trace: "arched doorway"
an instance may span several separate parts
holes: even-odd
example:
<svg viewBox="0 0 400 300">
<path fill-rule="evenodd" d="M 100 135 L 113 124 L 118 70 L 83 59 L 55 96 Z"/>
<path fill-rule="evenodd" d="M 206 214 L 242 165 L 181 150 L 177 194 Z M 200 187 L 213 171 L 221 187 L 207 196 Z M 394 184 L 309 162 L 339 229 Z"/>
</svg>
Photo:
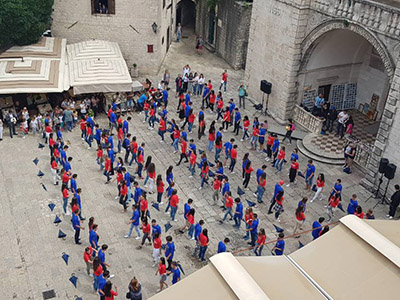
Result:
<svg viewBox="0 0 400 300">
<path fill-rule="evenodd" d="M 182 0 L 178 2 L 176 9 L 176 24 L 180 24 L 185 28 L 195 29 L 196 17 L 196 3 L 191 0 Z"/>
</svg>

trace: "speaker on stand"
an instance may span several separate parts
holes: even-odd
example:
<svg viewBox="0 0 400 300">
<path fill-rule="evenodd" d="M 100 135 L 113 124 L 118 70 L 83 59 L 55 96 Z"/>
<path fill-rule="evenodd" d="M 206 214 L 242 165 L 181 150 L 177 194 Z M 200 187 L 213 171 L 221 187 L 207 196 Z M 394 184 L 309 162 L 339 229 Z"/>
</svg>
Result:
<svg viewBox="0 0 400 300">
<path fill-rule="evenodd" d="M 375 198 L 378 198 L 378 194 L 379 194 L 380 187 L 383 181 L 383 177 L 385 173 L 385 171 L 389 163 L 389 160 L 385 158 L 381 158 L 378 171 L 381 175 L 380 179 L 379 177 L 379 182 L 378 187 L 375 194 Z"/>
<path fill-rule="evenodd" d="M 267 115 L 268 113 L 268 109 L 269 95 L 271 94 L 272 88 L 272 83 L 271 83 L 266 80 L 261 80 L 260 86 L 260 90 L 263 92 L 262 103 L 262 108 L 265 108 L 264 107 L 264 95 L 267 94 L 267 98 L 266 102 L 265 109 L 263 112 L 264 115 Z M 262 111 L 264 109 L 260 110 Z"/>
<path fill-rule="evenodd" d="M 385 190 L 380 202 L 377 203 L 374 208 L 379 204 L 389 204 L 389 202 L 386 198 L 386 196 L 388 188 L 390 182 L 395 176 L 397 166 L 393 164 L 386 160 L 384 163 L 387 161 L 389 163 L 384 166 L 384 172 L 383 174 L 387 180 Z M 378 188 L 382 182 L 382 175 L 380 181 Z M 379 168 L 379 173 L 381 170 L 381 168 Z M 382 158 L 381 161 L 382 163 Z"/>
</svg>

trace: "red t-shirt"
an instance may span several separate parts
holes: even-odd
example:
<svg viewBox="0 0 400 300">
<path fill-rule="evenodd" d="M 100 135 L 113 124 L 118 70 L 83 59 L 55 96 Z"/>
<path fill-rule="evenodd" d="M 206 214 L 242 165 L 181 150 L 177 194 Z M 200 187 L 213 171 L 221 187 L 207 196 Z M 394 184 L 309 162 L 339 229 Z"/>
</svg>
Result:
<svg viewBox="0 0 400 300">
<path fill-rule="evenodd" d="M 222 81 L 225 81 L 223 82 L 227 81 L 228 75 L 228 74 L 224 72 L 222 75 Z"/>
<path fill-rule="evenodd" d="M 57 165 L 56 161 L 54 160 L 51 165 L 52 169 L 57 169 L 58 166 Z"/>
<path fill-rule="evenodd" d="M 155 111 L 154 108 L 151 108 L 150 111 L 150 116 L 154 116 L 155 115 Z"/>
<path fill-rule="evenodd" d="M 221 181 L 217 179 L 215 179 L 213 185 L 214 190 L 219 190 L 221 186 Z"/>
<path fill-rule="evenodd" d="M 101 265 L 99 265 L 97 269 L 94 271 L 94 275 L 99 276 L 103 273 L 103 269 Z"/>
<path fill-rule="evenodd" d="M 179 204 L 179 199 L 177 195 L 175 194 L 176 195 L 172 195 L 170 201 L 170 206 L 173 207 L 177 207 L 178 202 Z"/>
<path fill-rule="evenodd" d="M 250 174 L 252 173 L 254 169 L 251 167 L 247 168 L 245 168 L 245 173 Z"/>
<path fill-rule="evenodd" d="M 190 214 L 187 216 L 187 220 L 192 226 L 194 223 L 194 216 Z"/>
<path fill-rule="evenodd" d="M 266 143 L 267 145 L 272 146 L 274 142 L 274 137 L 270 136 L 267 137 L 267 142 Z"/>
<path fill-rule="evenodd" d="M 286 151 L 280 150 L 278 154 L 278 160 L 281 160 L 285 158 L 285 152 Z"/>
<path fill-rule="evenodd" d="M 259 185 L 264 188 L 266 185 L 266 179 L 262 180 L 264 179 L 261 179 L 261 176 L 259 180 Z"/>
<path fill-rule="evenodd" d="M 201 174 L 203 178 L 209 173 L 209 168 L 207 165 L 206 167 L 201 169 L 201 173 L 203 174 Z"/>
<path fill-rule="evenodd" d="M 108 157 L 105 162 L 105 170 L 107 171 L 111 171 L 111 161 Z"/>
<path fill-rule="evenodd" d="M 178 139 L 180 136 L 180 131 L 176 129 L 175 128 L 173 135 L 174 139 Z"/>
<path fill-rule="evenodd" d="M 217 108 L 222 109 L 224 105 L 223 99 L 222 101 L 221 98 L 219 101 L 218 99 Z"/>
<path fill-rule="evenodd" d="M 86 121 L 82 119 L 80 122 L 80 128 L 83 132 L 86 128 Z"/>
<path fill-rule="evenodd" d="M 69 176 L 67 172 L 64 172 L 62 179 L 63 184 L 64 183 L 68 183 L 69 179 Z"/>
<path fill-rule="evenodd" d="M 117 173 L 116 179 L 118 184 L 119 183 L 124 179 L 124 177 L 122 173 Z"/>
<path fill-rule="evenodd" d="M 160 249 L 161 247 L 161 240 L 159 237 L 155 239 L 153 243 L 154 250 L 155 249 Z"/>
<path fill-rule="evenodd" d="M 47 127 L 46 125 L 45 132 L 47 133 L 51 133 L 52 132 L 52 128 L 48 125 Z"/>
<path fill-rule="evenodd" d="M 225 204 L 226 208 L 232 208 L 233 206 L 233 198 L 229 196 L 226 198 Z"/>
<path fill-rule="evenodd" d="M 301 214 L 296 214 L 296 218 L 298 221 L 302 221 L 306 219 L 304 218 L 306 218 L 304 213 L 302 212 L 299 213 Z"/>
<path fill-rule="evenodd" d="M 251 214 L 245 214 L 245 222 L 250 226 L 252 225 L 253 219 L 253 213 L 249 213 Z"/>
<path fill-rule="evenodd" d="M 215 135 L 216 137 L 215 132 L 212 133 L 209 133 L 209 139 L 208 137 L 209 141 L 215 141 Z"/>
<path fill-rule="evenodd" d="M 114 296 L 118 296 L 118 293 L 116 291 L 112 290 L 111 289 L 110 294 L 111 296 L 109 297 L 105 296 L 105 300 L 114 300 Z"/>
<path fill-rule="evenodd" d="M 158 270 L 160 275 L 162 275 L 166 273 L 166 266 L 164 264 L 160 263 L 159 262 Z"/>
<path fill-rule="evenodd" d="M 103 152 L 100 148 L 98 151 L 97 149 L 97 157 L 99 158 L 103 157 Z"/>
<path fill-rule="evenodd" d="M 230 113 L 228 109 L 224 114 L 224 121 L 230 122 Z"/>
<path fill-rule="evenodd" d="M 143 233 L 149 233 L 150 231 L 150 225 L 149 224 L 145 225 L 143 223 L 142 228 Z"/>
<path fill-rule="evenodd" d="M 197 157 L 194 153 L 193 151 L 190 156 L 190 163 L 191 165 L 195 165 Z"/>
<path fill-rule="evenodd" d="M 292 169 L 298 170 L 299 168 L 299 163 L 297 162 L 292 162 L 291 166 L 291 170 Z"/>
<path fill-rule="evenodd" d="M 88 254 L 85 250 L 83 257 L 83 258 L 85 262 L 89 262 L 91 259 L 93 252 L 93 248 L 91 247 L 87 247 L 89 248 L 89 252 Z"/>
<path fill-rule="evenodd" d="M 259 134 L 259 129 L 255 127 L 253 129 L 252 136 L 258 136 Z"/>
<path fill-rule="evenodd" d="M 231 158 L 236 160 L 237 158 L 237 150 L 233 148 L 232 147 L 231 154 Z"/>
<path fill-rule="evenodd" d="M 143 107 L 144 111 L 148 111 L 149 107 L 149 105 L 146 101 L 144 104 L 144 109 Z"/>
<path fill-rule="evenodd" d="M 317 187 L 324 187 L 325 183 L 325 182 L 319 179 L 317 179 L 316 184 Z"/>
<path fill-rule="evenodd" d="M 142 154 L 140 154 L 137 159 L 138 163 L 143 164 L 144 162 L 144 158 Z"/>
<path fill-rule="evenodd" d="M 119 128 L 118 133 L 118 139 L 121 140 L 122 140 L 123 136 L 123 132 L 122 128 Z"/>
<path fill-rule="evenodd" d="M 63 197 L 64 198 L 68 198 L 69 196 L 68 190 L 65 188 L 64 188 L 62 193 Z"/>
<path fill-rule="evenodd" d="M 182 140 L 181 147 L 181 151 L 182 153 L 186 153 L 187 146 L 187 142 L 184 140 Z"/>
<path fill-rule="evenodd" d="M 277 197 L 276 196 L 276 200 L 275 198 L 277 204 L 282 206 L 283 204 L 284 197 L 282 197 L 284 196 L 280 197 L 280 199 Z"/>
<path fill-rule="evenodd" d="M 146 200 L 141 200 L 140 203 L 140 210 L 142 211 L 146 211 L 148 208 L 148 201 Z"/>
<path fill-rule="evenodd" d="M 137 153 L 138 147 L 137 143 L 135 142 L 131 142 L 130 144 L 132 153 Z"/>
<path fill-rule="evenodd" d="M 244 129 L 247 130 L 248 130 L 248 129 L 250 125 L 250 121 L 249 120 L 245 120 L 243 123 Z"/>
<path fill-rule="evenodd" d="M 199 242 L 201 246 L 207 246 L 208 242 L 208 239 L 202 232 L 199 237 Z"/>
<path fill-rule="evenodd" d="M 86 132 L 88 136 L 91 136 L 92 135 L 92 131 L 91 127 L 87 127 Z"/>
<path fill-rule="evenodd" d="M 362 212 L 359 214 L 356 212 L 353 214 L 361 219 L 365 218 L 364 217 L 364 212 Z"/>
<path fill-rule="evenodd" d="M 339 203 L 340 202 L 338 197 L 333 196 L 330 198 L 329 205 L 334 208 L 338 207 Z"/>
<path fill-rule="evenodd" d="M 49 139 L 49 146 L 52 147 L 56 144 L 55 143 L 54 139 L 50 138 Z"/>
<path fill-rule="evenodd" d="M 127 195 L 128 191 L 127 190 L 127 186 L 125 185 L 123 186 L 121 186 L 120 190 L 120 194 L 123 196 Z"/>
<path fill-rule="evenodd" d="M 165 122 L 162 118 L 159 123 L 159 128 L 161 131 L 165 131 L 166 129 L 166 127 Z"/>
<path fill-rule="evenodd" d="M 152 178 L 154 180 L 156 176 L 156 173 L 154 172 L 149 172 L 148 174 L 149 178 Z"/>
<path fill-rule="evenodd" d="M 265 244 L 266 236 L 264 235 L 258 235 L 257 242 L 258 245 L 263 245 Z"/>
<path fill-rule="evenodd" d="M 164 185 L 163 181 L 160 181 L 157 185 L 157 192 L 159 193 L 163 193 L 164 191 Z"/>
<path fill-rule="evenodd" d="M 210 104 L 215 104 L 216 99 L 216 95 L 214 94 L 210 94 L 209 98 Z"/>
<path fill-rule="evenodd" d="M 56 158 L 59 158 L 60 157 L 59 152 L 57 148 L 55 148 L 53 152 L 53 156 Z"/>
<path fill-rule="evenodd" d="M 195 118 L 196 118 L 195 114 L 191 114 L 190 116 L 189 114 L 188 122 L 190 123 L 194 123 Z"/>
</svg>

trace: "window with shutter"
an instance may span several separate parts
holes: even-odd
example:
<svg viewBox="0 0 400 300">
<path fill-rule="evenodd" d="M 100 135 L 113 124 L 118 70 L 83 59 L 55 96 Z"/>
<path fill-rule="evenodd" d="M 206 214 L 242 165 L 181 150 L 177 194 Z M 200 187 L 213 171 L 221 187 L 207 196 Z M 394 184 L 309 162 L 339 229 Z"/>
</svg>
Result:
<svg viewBox="0 0 400 300">
<path fill-rule="evenodd" d="M 115 0 L 108 0 L 108 13 L 111 14 L 115 14 Z"/>
</svg>

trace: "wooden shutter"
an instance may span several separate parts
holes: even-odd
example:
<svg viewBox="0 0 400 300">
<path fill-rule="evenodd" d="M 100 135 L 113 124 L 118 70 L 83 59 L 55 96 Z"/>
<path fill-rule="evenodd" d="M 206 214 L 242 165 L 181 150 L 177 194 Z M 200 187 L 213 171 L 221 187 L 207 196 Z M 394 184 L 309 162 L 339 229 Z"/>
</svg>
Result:
<svg viewBox="0 0 400 300">
<path fill-rule="evenodd" d="M 115 0 L 108 0 L 108 13 L 111 14 L 115 14 Z"/>
<path fill-rule="evenodd" d="M 95 14 L 96 13 L 95 10 L 95 0 L 91 0 L 91 14 Z"/>
</svg>

